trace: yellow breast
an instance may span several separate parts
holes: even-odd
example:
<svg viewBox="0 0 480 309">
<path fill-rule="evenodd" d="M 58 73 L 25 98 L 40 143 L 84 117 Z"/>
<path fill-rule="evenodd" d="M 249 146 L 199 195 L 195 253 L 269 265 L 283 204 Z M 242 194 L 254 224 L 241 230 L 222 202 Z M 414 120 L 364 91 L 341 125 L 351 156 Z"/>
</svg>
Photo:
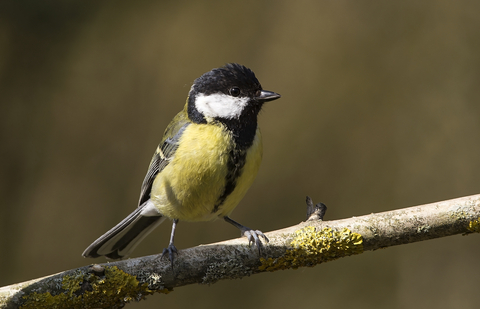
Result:
<svg viewBox="0 0 480 309">
<path fill-rule="evenodd" d="M 246 151 L 246 159 L 241 175 L 237 178 L 235 188 L 218 208 L 216 212 L 212 212 L 218 199 L 224 192 L 228 170 L 229 154 L 232 148 L 231 134 L 220 125 L 191 124 L 185 130 L 180 141 L 180 145 L 171 161 L 156 178 L 152 186 L 151 199 L 162 214 L 170 218 L 179 219 L 183 221 L 203 221 L 210 220 L 230 214 L 244 196 L 257 174 L 262 156 L 262 144 L 260 132 L 258 128 L 252 146 Z"/>
</svg>

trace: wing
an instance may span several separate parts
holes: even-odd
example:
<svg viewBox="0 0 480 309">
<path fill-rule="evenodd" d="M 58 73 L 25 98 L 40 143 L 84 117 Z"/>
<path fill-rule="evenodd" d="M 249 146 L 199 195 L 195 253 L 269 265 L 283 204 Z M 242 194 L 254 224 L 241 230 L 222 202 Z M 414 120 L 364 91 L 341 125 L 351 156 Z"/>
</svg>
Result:
<svg viewBox="0 0 480 309">
<path fill-rule="evenodd" d="M 176 115 L 170 124 L 166 128 L 163 138 L 158 147 L 151 161 L 146 175 L 142 185 L 140 197 L 138 206 L 140 206 L 150 198 L 151 189 L 154 181 L 158 173 L 160 173 L 169 163 L 172 159 L 178 147 L 180 139 L 185 129 L 190 123 L 185 108 L 183 111 Z"/>
</svg>

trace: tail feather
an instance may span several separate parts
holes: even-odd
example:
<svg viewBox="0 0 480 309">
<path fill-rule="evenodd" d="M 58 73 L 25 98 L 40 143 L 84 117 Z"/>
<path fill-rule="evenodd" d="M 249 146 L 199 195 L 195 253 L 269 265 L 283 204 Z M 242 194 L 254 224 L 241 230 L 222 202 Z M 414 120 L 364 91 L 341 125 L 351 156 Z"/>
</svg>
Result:
<svg viewBox="0 0 480 309">
<path fill-rule="evenodd" d="M 156 215 L 152 215 L 152 211 L 145 211 L 148 206 L 146 202 L 145 204 L 139 207 L 123 220 L 107 232 L 92 243 L 82 254 L 85 257 L 94 257 L 105 256 L 111 259 L 118 259 L 126 257 L 139 243 L 142 240 L 154 229 L 166 219 L 159 213 Z"/>
</svg>

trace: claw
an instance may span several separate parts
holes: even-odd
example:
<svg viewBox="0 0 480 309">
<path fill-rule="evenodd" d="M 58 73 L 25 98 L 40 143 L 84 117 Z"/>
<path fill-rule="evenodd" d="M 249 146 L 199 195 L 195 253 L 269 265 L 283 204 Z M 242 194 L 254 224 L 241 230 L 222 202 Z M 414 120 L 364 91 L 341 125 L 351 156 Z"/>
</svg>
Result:
<svg viewBox="0 0 480 309">
<path fill-rule="evenodd" d="M 261 250 L 263 246 L 262 241 L 261 243 L 260 237 L 264 239 L 267 244 L 269 240 L 261 231 L 257 230 L 253 230 L 247 227 L 242 225 L 226 216 L 225 215 L 224 220 L 227 222 L 233 225 L 238 228 L 241 232 L 241 236 L 243 236 L 247 237 L 250 247 L 253 243 L 257 246 L 259 253 L 260 256 L 261 254 Z"/>
<path fill-rule="evenodd" d="M 261 255 L 261 249 L 263 245 L 259 237 L 262 237 L 265 241 L 268 244 L 269 240 L 261 231 L 257 230 L 246 229 L 242 231 L 242 236 L 243 236 L 247 237 L 250 246 L 254 243 L 258 249 L 259 255 Z"/>
<path fill-rule="evenodd" d="M 168 255 L 168 259 L 170 260 L 172 268 L 173 270 L 174 260 L 174 255 L 177 254 L 178 254 L 178 252 L 176 248 L 173 244 L 171 244 L 166 248 L 164 248 L 162 254 L 161 258 L 167 257 L 167 253 Z"/>
</svg>

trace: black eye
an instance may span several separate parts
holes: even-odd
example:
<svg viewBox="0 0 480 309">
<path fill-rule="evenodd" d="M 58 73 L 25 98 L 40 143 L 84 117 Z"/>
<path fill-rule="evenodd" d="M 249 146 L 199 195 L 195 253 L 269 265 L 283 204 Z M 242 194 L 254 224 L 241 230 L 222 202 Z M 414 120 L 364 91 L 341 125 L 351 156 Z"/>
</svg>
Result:
<svg viewBox="0 0 480 309">
<path fill-rule="evenodd" d="M 231 96 L 236 97 L 240 95 L 240 89 L 236 87 L 234 87 L 230 89 L 229 92 Z"/>
</svg>

